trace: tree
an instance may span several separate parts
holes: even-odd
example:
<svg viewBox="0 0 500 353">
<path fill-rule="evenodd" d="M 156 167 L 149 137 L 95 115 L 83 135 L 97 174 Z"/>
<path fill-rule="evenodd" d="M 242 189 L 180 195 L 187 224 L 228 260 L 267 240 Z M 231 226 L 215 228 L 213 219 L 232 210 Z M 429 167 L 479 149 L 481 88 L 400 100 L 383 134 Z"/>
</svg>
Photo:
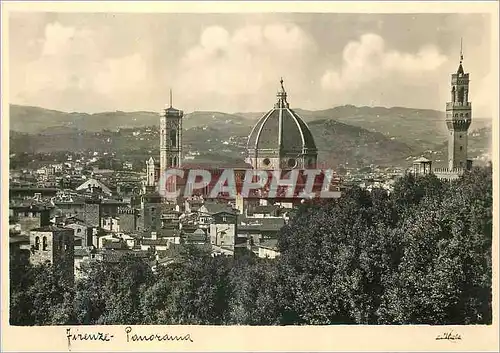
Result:
<svg viewBox="0 0 500 353">
<path fill-rule="evenodd" d="M 65 279 L 65 273 L 60 269 L 48 263 L 32 266 L 30 263 L 15 265 L 11 268 L 10 322 L 14 325 L 47 325 L 70 324 L 74 323 L 74 319 L 72 311 L 72 306 L 74 291 L 70 281 Z"/>
<path fill-rule="evenodd" d="M 403 240 L 403 255 L 396 271 L 387 274 L 384 278 L 387 289 L 379 312 L 381 322 L 410 324 L 420 323 L 439 324 L 491 323 L 491 247 L 492 193 L 491 172 L 486 169 L 476 169 L 448 187 L 443 190 L 435 190 L 434 196 L 429 195 L 414 210 L 413 214 L 408 216 L 400 223 L 399 238 Z"/>
<path fill-rule="evenodd" d="M 47 264 L 33 266 L 15 250 L 10 253 L 11 325 L 99 324 L 236 324 L 253 325 L 360 324 L 489 324 L 492 320 L 492 174 L 491 168 L 475 168 L 453 183 L 445 183 L 432 176 L 416 177 L 409 175 L 398 181 L 393 194 L 376 188 L 370 192 L 354 187 L 337 199 L 302 205 L 279 234 L 278 247 L 281 255 L 275 259 L 260 259 L 247 255 L 240 257 L 212 256 L 211 252 L 185 244 L 180 256 L 166 266 L 160 266 L 155 274 L 144 260 L 130 256 L 123 257 L 117 263 L 93 262 L 84 267 L 84 276 L 74 284 L 60 268 Z"/>
<path fill-rule="evenodd" d="M 247 261 L 242 263 L 238 263 L 231 271 L 231 287 L 233 291 L 229 306 L 230 314 L 229 322 L 232 324 L 245 325 L 274 325 L 279 323 L 279 304 L 277 298 L 278 272 L 275 260 L 263 259 L 256 261 Z"/>
<path fill-rule="evenodd" d="M 143 313 L 149 322 L 165 324 L 223 324 L 227 322 L 228 310 L 228 304 L 231 297 L 231 290 L 229 280 L 229 275 L 232 264 L 231 258 L 224 256 L 212 257 L 209 253 L 192 246 L 185 245 L 181 258 L 177 262 L 159 270 L 155 280 L 156 284 L 152 287 L 147 289 L 141 305 Z"/>
<path fill-rule="evenodd" d="M 153 282 L 153 273 L 148 264 L 139 258 L 131 256 L 123 256 L 118 263 L 94 262 L 83 268 L 84 278 L 77 283 L 76 309 L 78 321 L 83 324 L 141 324 L 143 320 L 140 302 L 144 288 L 150 286 Z"/>
</svg>

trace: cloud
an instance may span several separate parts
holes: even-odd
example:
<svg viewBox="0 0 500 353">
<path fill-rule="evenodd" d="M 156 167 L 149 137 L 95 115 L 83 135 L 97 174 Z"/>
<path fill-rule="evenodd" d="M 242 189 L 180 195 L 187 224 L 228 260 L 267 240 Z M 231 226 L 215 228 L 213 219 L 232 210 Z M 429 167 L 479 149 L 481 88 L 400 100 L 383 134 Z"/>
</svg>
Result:
<svg viewBox="0 0 500 353">
<path fill-rule="evenodd" d="M 308 14 L 240 15 L 116 14 L 16 14 L 9 22 L 10 99 L 12 103 L 34 105 L 55 109 L 87 111 L 159 109 L 168 102 L 168 90 L 173 88 L 175 106 L 183 110 L 260 111 L 272 108 L 282 75 L 292 108 L 324 109 L 343 104 L 397 106 L 442 109 L 449 98 L 450 74 L 457 70 L 460 39 L 463 35 L 466 52 L 465 69 L 471 73 L 471 97 L 475 116 L 488 116 L 491 106 L 491 83 L 496 80 L 489 71 L 491 46 L 489 21 L 481 16 L 471 15 L 366 15 Z"/>
<path fill-rule="evenodd" d="M 416 85 L 427 84 L 422 80 L 422 76 L 440 69 L 447 60 L 446 56 L 440 53 L 435 46 L 424 46 L 415 54 L 407 53 L 386 49 L 384 39 L 378 35 L 369 33 L 363 35 L 356 41 L 348 42 L 343 51 L 341 67 L 337 69 L 327 69 L 321 79 L 321 85 L 326 90 L 335 92 L 340 91 L 345 94 L 355 94 L 356 90 L 363 86 L 376 81 L 385 81 L 391 78 L 397 78 L 398 85 L 402 83 Z"/>
<path fill-rule="evenodd" d="M 65 26 L 57 22 L 46 24 L 43 38 L 38 41 L 41 45 L 40 54 L 37 59 L 26 64 L 23 77 L 16 77 L 17 82 L 13 86 L 14 90 L 13 95 L 18 102 L 49 107 L 55 106 L 59 109 L 88 111 L 88 99 L 83 99 L 84 96 L 91 96 L 97 109 L 109 108 L 111 102 L 116 103 L 120 102 L 123 109 L 134 108 L 131 103 L 137 100 L 137 96 L 148 83 L 147 66 L 141 55 L 137 53 L 118 57 L 103 57 L 99 44 L 101 39 L 99 32 L 86 29 L 82 29 L 71 26 Z"/>
<path fill-rule="evenodd" d="M 243 108 L 245 104 L 252 105 L 251 99 L 257 100 L 262 97 L 262 90 L 266 90 L 274 95 L 280 76 L 287 74 L 300 80 L 300 73 L 306 71 L 306 66 L 316 50 L 315 43 L 298 26 L 291 24 L 271 24 L 269 25 L 250 25 L 241 27 L 231 32 L 220 26 L 212 26 L 204 29 L 201 33 L 199 43 L 188 50 L 181 60 L 180 76 L 178 80 L 180 84 L 181 96 L 196 96 L 202 100 L 204 95 L 225 97 L 225 103 L 233 102 L 233 109 Z M 245 100 L 238 100 L 238 96 L 246 96 Z"/>
<path fill-rule="evenodd" d="M 103 63 L 102 67 L 95 77 L 93 84 L 95 85 L 96 91 L 103 94 L 110 95 L 133 91 L 140 89 L 140 84 L 145 84 L 148 80 L 147 64 L 140 54 L 136 53 L 128 56 L 117 58 L 106 59 Z"/>
<path fill-rule="evenodd" d="M 485 76 L 477 81 L 477 83 L 471 79 L 470 88 L 470 99 L 472 103 L 473 111 L 473 117 L 484 118 L 489 118 L 493 116 L 491 101 L 492 97 L 492 92 L 494 92 L 495 86 L 499 83 L 494 79 L 494 75 L 491 72 Z"/>
<path fill-rule="evenodd" d="M 68 50 L 72 43 L 79 40 L 86 39 L 85 36 L 86 32 L 77 32 L 75 28 L 62 26 L 61 24 L 56 22 L 48 24 L 45 29 L 45 39 L 43 43 L 42 55 L 47 56 L 54 56 L 60 53 L 61 51 Z"/>
</svg>

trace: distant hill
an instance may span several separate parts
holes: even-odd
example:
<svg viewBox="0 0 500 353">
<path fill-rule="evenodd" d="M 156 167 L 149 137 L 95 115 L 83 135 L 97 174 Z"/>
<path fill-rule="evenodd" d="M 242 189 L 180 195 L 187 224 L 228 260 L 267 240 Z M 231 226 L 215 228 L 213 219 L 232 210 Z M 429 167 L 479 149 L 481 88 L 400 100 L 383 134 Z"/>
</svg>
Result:
<svg viewBox="0 0 500 353">
<path fill-rule="evenodd" d="M 183 128 L 187 129 L 191 128 L 200 127 L 225 128 L 226 129 L 230 126 L 237 127 L 239 126 L 246 127 L 254 125 L 254 121 L 245 118 L 236 114 L 230 114 L 218 112 L 201 111 L 197 111 L 192 113 L 186 114 L 183 120 Z"/>
<path fill-rule="evenodd" d="M 417 149 L 429 149 L 440 143 L 447 138 L 447 132 L 445 122 L 445 113 L 440 111 L 425 109 L 418 109 L 399 107 L 386 108 L 384 107 L 357 107 L 352 105 L 336 106 L 330 109 L 314 111 L 299 109 L 294 109 L 306 122 L 333 119 L 339 122 L 360 127 L 370 131 L 382 133 L 385 137 L 396 139 L 405 143 Z M 477 118 L 473 120 L 471 129 L 479 129 L 485 127 L 491 126 L 491 119 Z M 256 119 L 264 113 L 237 113 L 249 119 Z"/>
<path fill-rule="evenodd" d="M 358 107 L 348 105 L 317 111 L 294 109 L 308 123 L 318 146 L 320 160 L 332 165 L 345 164 L 354 165 L 379 164 L 383 165 L 404 163 L 407 158 L 425 154 L 441 158 L 446 139 L 446 130 L 443 112 L 408 108 Z M 78 113 L 66 113 L 42 108 L 10 105 L 11 152 L 26 152 L 75 151 L 90 149 L 105 151 L 157 151 L 159 138 L 155 135 L 144 138 L 127 136 L 112 132 L 125 128 L 158 127 L 159 115 L 153 112 L 107 112 L 94 114 Z M 197 151 L 205 156 L 194 157 L 193 164 L 204 158 L 208 161 L 234 161 L 244 158 L 246 140 L 254 123 L 265 113 L 228 113 L 200 111 L 187 114 L 183 121 L 185 151 Z M 471 152 L 478 155 L 489 148 L 491 138 L 482 138 L 491 134 L 490 120 L 474 119 L 471 130 L 480 130 L 481 134 L 471 138 Z"/>
<path fill-rule="evenodd" d="M 134 112 L 125 112 L 119 111 L 90 114 L 84 113 L 68 113 L 36 107 L 14 105 L 10 105 L 10 130 L 28 133 L 49 133 L 54 127 L 72 129 L 83 131 L 95 131 L 108 130 L 115 131 L 120 128 L 130 128 L 150 126 L 154 126 L 159 124 L 159 113 L 142 111 Z M 193 112 L 185 116 L 183 120 L 184 128 L 188 128 L 229 124 L 247 126 L 253 124 L 249 120 L 239 116 L 224 113 L 214 112 Z"/>
<path fill-rule="evenodd" d="M 350 166 L 360 166 L 372 164 L 378 164 L 382 165 L 397 164 L 404 162 L 407 157 L 418 153 L 416 150 L 402 142 L 391 139 L 378 132 L 372 132 L 362 128 L 346 124 L 333 120 L 315 120 L 308 123 L 315 140 L 319 151 L 318 155 L 318 159 L 324 162 L 328 165 L 336 166 L 340 164 L 344 164 Z"/>
</svg>

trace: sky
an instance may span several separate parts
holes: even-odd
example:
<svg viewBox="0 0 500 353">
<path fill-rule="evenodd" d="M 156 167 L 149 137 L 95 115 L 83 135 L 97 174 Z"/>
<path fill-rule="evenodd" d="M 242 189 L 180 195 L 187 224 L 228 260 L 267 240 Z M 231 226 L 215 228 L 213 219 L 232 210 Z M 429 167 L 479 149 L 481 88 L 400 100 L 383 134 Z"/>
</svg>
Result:
<svg viewBox="0 0 500 353">
<path fill-rule="evenodd" d="M 176 14 L 47 13 L 20 12 L 11 14 L 9 22 L 10 101 L 14 104 L 29 105 L 64 111 L 94 112 L 107 111 L 159 111 L 169 104 L 169 89 L 173 90 L 173 106 L 188 112 L 198 110 L 233 112 L 265 111 L 272 109 L 282 76 L 291 107 L 316 110 L 342 105 L 424 108 L 443 110 L 450 97 L 450 74 L 457 70 L 460 53 L 460 38 L 463 38 L 464 67 L 471 77 L 470 96 L 475 116 L 491 117 L 490 88 L 494 81 L 491 72 L 491 20 L 488 14 L 337 14 L 330 13 Z"/>
</svg>

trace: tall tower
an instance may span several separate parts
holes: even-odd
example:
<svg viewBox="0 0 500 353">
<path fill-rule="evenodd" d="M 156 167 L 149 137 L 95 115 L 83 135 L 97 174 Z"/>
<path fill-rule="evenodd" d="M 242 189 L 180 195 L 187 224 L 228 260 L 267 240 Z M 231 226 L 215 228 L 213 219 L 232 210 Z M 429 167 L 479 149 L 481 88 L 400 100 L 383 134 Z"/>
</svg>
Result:
<svg viewBox="0 0 500 353">
<path fill-rule="evenodd" d="M 464 169 L 468 168 L 467 157 L 467 136 L 471 121 L 471 102 L 468 101 L 469 85 L 469 73 L 465 73 L 462 65 L 463 59 L 462 44 L 461 42 L 460 63 L 457 72 L 451 75 L 451 102 L 446 103 L 446 123 L 449 131 L 448 140 L 448 169 L 451 170 L 458 168 Z"/>
<path fill-rule="evenodd" d="M 155 163 L 153 157 L 149 157 L 151 158 L 146 162 L 146 186 L 151 187 L 155 186 L 155 181 L 156 183 L 155 176 Z"/>
<path fill-rule="evenodd" d="M 182 123 L 183 111 L 172 107 L 172 92 L 170 89 L 170 104 L 169 108 L 165 109 L 160 120 L 160 174 L 164 173 L 166 169 L 170 168 L 181 167 L 182 150 Z"/>
</svg>

